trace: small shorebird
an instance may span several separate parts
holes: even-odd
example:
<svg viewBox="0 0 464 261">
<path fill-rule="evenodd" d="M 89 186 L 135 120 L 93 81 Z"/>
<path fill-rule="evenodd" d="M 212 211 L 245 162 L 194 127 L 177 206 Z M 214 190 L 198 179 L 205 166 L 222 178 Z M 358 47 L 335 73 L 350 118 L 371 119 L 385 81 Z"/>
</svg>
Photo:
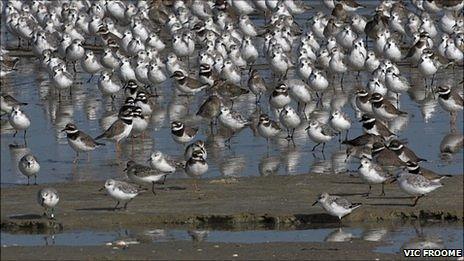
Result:
<svg viewBox="0 0 464 261">
<path fill-rule="evenodd" d="M 76 125 L 72 123 L 68 123 L 62 131 L 66 132 L 68 143 L 72 149 L 76 152 L 76 156 L 73 163 L 77 163 L 79 156 L 79 152 L 89 152 L 94 150 L 100 146 L 104 146 L 106 144 L 97 142 L 90 136 L 82 131 L 78 130 Z M 89 158 L 90 160 L 90 154 L 88 154 Z"/>
<path fill-rule="evenodd" d="M 389 121 L 394 119 L 398 117 L 398 116 L 407 115 L 407 113 L 399 110 L 389 101 L 384 98 L 380 93 L 375 93 L 371 96 L 370 100 L 372 104 L 372 110 L 374 114 L 375 115 L 380 118 Z"/>
<path fill-rule="evenodd" d="M 193 152 L 197 151 L 201 151 L 202 152 L 202 156 L 205 160 L 207 158 L 207 154 L 205 142 L 201 140 L 198 140 L 193 143 L 190 144 L 185 148 L 184 155 L 185 160 L 191 159 Z"/>
<path fill-rule="evenodd" d="M 384 183 L 389 180 L 390 180 L 394 177 L 390 175 L 390 174 L 379 165 L 371 161 L 370 159 L 366 158 L 362 158 L 360 162 L 361 165 L 359 166 L 358 171 L 360 175 L 360 176 L 369 186 L 369 190 L 366 194 L 368 197 L 371 191 L 371 185 L 374 184 L 381 184 L 382 186 L 382 190 L 380 195 L 383 196 L 385 195 L 384 188 Z"/>
<path fill-rule="evenodd" d="M 322 142 L 323 146 L 322 149 L 322 153 L 324 152 L 325 144 L 331 140 L 336 134 L 333 129 L 330 128 L 327 124 L 323 124 L 319 122 L 316 120 L 311 120 L 308 127 L 306 129 L 311 140 L 313 140 L 316 144 L 312 149 L 313 152 Z"/>
<path fill-rule="evenodd" d="M 210 85 L 206 84 L 203 84 L 199 81 L 193 78 L 189 77 L 182 71 L 175 71 L 171 77 L 175 79 L 176 81 L 176 85 L 175 85 L 180 92 L 188 95 L 195 94 L 201 91 Z"/>
<path fill-rule="evenodd" d="M 198 128 L 194 128 L 186 126 L 183 122 L 177 121 L 173 121 L 171 124 L 171 135 L 174 141 L 176 142 L 184 145 L 194 139 L 198 131 Z"/>
<path fill-rule="evenodd" d="M 136 186 L 132 184 L 122 181 L 111 179 L 106 179 L 104 186 L 100 190 L 106 189 L 107 193 L 114 199 L 118 202 L 117 203 L 113 210 L 116 210 L 120 203 L 120 202 L 124 202 L 124 209 L 126 209 L 129 202 L 134 198 L 141 193 L 147 189 L 140 189 Z"/>
<path fill-rule="evenodd" d="M 431 181 L 438 182 L 447 177 L 452 177 L 452 175 L 444 175 L 436 173 L 433 171 L 419 166 L 419 164 L 414 162 L 409 161 L 408 163 L 407 161 L 407 168 L 408 172 L 412 174 L 416 174 L 424 176 L 426 178 Z"/>
<path fill-rule="evenodd" d="M 271 120 L 267 114 L 261 114 L 259 118 L 259 122 L 257 127 L 258 131 L 258 132 L 262 137 L 266 138 L 267 144 L 269 144 L 269 138 L 275 137 L 276 136 L 282 131 L 281 128 L 275 121 Z"/>
<path fill-rule="evenodd" d="M 177 167 L 183 165 L 171 159 L 166 155 L 160 151 L 154 151 L 148 160 L 149 163 L 152 168 L 163 173 L 173 173 L 175 172 Z"/>
<path fill-rule="evenodd" d="M 222 106 L 220 110 L 220 113 L 218 117 L 219 122 L 228 129 L 232 131 L 232 133 L 230 137 L 225 141 L 230 143 L 230 141 L 233 135 L 238 131 L 244 128 L 250 124 L 249 120 L 244 119 L 241 114 L 235 111 L 233 111 L 228 108 L 224 106 Z"/>
<path fill-rule="evenodd" d="M 20 110 L 20 106 L 18 105 L 14 105 L 10 114 L 9 115 L 9 122 L 14 129 L 15 129 L 15 134 L 12 136 L 15 137 L 18 132 L 19 131 L 24 130 L 24 142 L 26 139 L 26 133 L 31 123 L 29 118 L 25 113 Z"/>
<path fill-rule="evenodd" d="M 152 193 L 156 196 L 155 188 L 155 184 L 162 180 L 164 181 L 160 182 L 164 184 L 166 177 L 169 173 L 161 173 L 154 169 L 148 166 L 142 165 L 131 160 L 127 162 L 126 167 L 123 171 L 126 171 L 127 175 L 132 182 L 142 185 L 143 184 L 150 184 L 152 187 Z"/>
<path fill-rule="evenodd" d="M 415 196 L 415 197 L 411 206 L 415 206 L 420 198 L 442 186 L 441 182 L 431 181 L 422 175 L 412 174 L 405 172 L 400 172 L 397 176 L 398 186 L 399 184 L 400 189 L 408 194 Z"/>
<path fill-rule="evenodd" d="M 48 217 L 51 219 L 55 219 L 54 210 L 59 201 L 59 196 L 57 190 L 53 188 L 43 188 L 38 191 L 37 196 L 37 200 L 38 204 L 42 206 L 44 209 L 44 216 Z M 50 214 L 47 213 L 50 211 Z"/>
<path fill-rule="evenodd" d="M 417 163 L 423 161 L 428 161 L 425 159 L 419 158 L 414 152 L 403 144 L 398 140 L 394 139 L 396 140 L 391 140 L 389 145 L 388 148 L 397 154 L 400 159 L 405 162 L 412 162 Z"/>
<path fill-rule="evenodd" d="M 40 169 L 40 165 L 35 156 L 31 154 L 26 154 L 26 155 L 22 157 L 18 163 L 18 167 L 21 173 L 26 176 L 28 181 L 27 185 L 31 184 L 29 182 L 30 177 L 34 176 L 34 185 L 37 185 L 37 174 L 39 173 Z"/>
<path fill-rule="evenodd" d="M 280 122 L 287 128 L 287 140 L 293 139 L 293 137 L 296 127 L 298 127 L 299 126 L 301 122 L 301 118 L 300 117 L 294 109 L 288 105 L 286 105 L 281 111 L 279 115 Z"/>
<path fill-rule="evenodd" d="M 196 179 L 200 177 L 202 175 L 207 172 L 208 168 L 208 165 L 206 161 L 203 156 L 203 152 L 200 150 L 195 150 L 197 151 L 193 151 L 192 155 L 187 161 L 185 165 L 185 170 L 186 174 L 194 179 L 194 187 L 195 191 L 199 190 L 197 185 L 196 183 Z"/>
<path fill-rule="evenodd" d="M 114 141 L 116 145 L 116 152 L 120 152 L 120 146 L 119 144 L 121 141 L 129 136 L 132 129 L 133 119 L 133 113 L 131 107 L 119 113 L 118 118 L 105 132 L 95 138 L 95 141 L 99 139 L 104 138 Z"/>
<path fill-rule="evenodd" d="M 318 198 L 316 202 L 313 203 L 313 207 L 315 204 L 320 203 L 323 208 L 331 215 L 339 218 L 340 221 L 345 216 L 349 214 L 354 210 L 360 207 L 362 205 L 359 203 L 351 203 L 347 200 L 338 196 L 334 196 L 330 195 L 327 193 L 322 193 Z"/>
<path fill-rule="evenodd" d="M 255 95 L 256 99 L 256 103 L 259 103 L 261 96 L 267 91 L 266 84 L 264 80 L 259 74 L 259 73 L 256 69 L 252 69 L 250 72 L 250 77 L 248 81 L 248 87 L 253 94 Z"/>
<path fill-rule="evenodd" d="M 339 133 L 339 143 L 341 140 L 341 133 L 346 130 L 345 140 L 347 140 L 349 130 L 351 127 L 351 121 L 348 115 L 348 114 L 338 110 L 334 110 L 336 111 L 333 111 L 330 117 L 330 121 L 329 122 L 331 127 Z"/>
</svg>

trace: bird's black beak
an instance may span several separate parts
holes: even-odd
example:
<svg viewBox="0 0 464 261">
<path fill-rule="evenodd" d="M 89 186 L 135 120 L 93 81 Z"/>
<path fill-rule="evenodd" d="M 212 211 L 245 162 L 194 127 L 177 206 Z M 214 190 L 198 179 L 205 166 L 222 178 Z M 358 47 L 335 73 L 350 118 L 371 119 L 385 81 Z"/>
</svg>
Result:
<svg viewBox="0 0 464 261">
<path fill-rule="evenodd" d="M 66 131 L 66 127 L 65 129 L 60 130 L 60 132 L 62 132 Z"/>
<path fill-rule="evenodd" d="M 397 181 L 397 178 L 393 178 L 390 182 L 390 184 L 391 184 Z"/>
<path fill-rule="evenodd" d="M 103 187 L 102 187 L 97 191 L 101 191 L 105 189 L 104 185 Z"/>
<path fill-rule="evenodd" d="M 128 168 L 127 167 L 122 171 L 127 171 Z"/>
<path fill-rule="evenodd" d="M 317 200 L 311 205 L 314 206 L 319 202 Z"/>
<path fill-rule="evenodd" d="M 310 127 L 309 125 L 307 128 L 304 129 L 306 130 L 310 129 Z"/>
<path fill-rule="evenodd" d="M 359 170 L 362 166 L 361 164 L 357 169 Z"/>
</svg>

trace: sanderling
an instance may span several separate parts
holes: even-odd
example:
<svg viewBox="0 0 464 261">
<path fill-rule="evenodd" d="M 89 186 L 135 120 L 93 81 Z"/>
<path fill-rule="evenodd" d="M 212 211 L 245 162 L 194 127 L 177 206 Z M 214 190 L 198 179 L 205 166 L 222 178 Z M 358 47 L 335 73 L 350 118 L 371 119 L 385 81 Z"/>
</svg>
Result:
<svg viewBox="0 0 464 261">
<path fill-rule="evenodd" d="M 154 151 L 151 155 L 148 161 L 153 169 L 157 170 L 164 173 L 173 173 L 176 171 L 176 167 L 184 165 L 171 159 L 160 151 Z"/>
<path fill-rule="evenodd" d="M 95 150 L 98 146 L 103 146 L 106 144 L 97 142 L 90 136 L 82 131 L 78 130 L 76 125 L 72 123 L 68 123 L 62 131 L 66 132 L 68 143 L 72 149 L 76 152 L 76 156 L 73 162 L 76 163 L 78 160 L 79 152 L 87 152 Z"/>
<path fill-rule="evenodd" d="M 152 193 L 156 196 L 155 188 L 155 184 L 163 180 L 161 183 L 164 183 L 166 176 L 170 173 L 161 173 L 154 169 L 148 166 L 142 165 L 131 160 L 128 161 L 124 170 L 131 181 L 138 184 L 150 184 L 152 187 Z"/>
<path fill-rule="evenodd" d="M 323 152 L 324 152 L 325 144 L 331 140 L 336 134 L 334 130 L 330 128 L 327 124 L 323 124 L 319 122 L 316 120 L 310 120 L 309 125 L 306 129 L 311 140 L 313 140 L 316 144 L 312 149 L 313 152 L 321 143 L 323 144 L 322 151 Z"/>
<path fill-rule="evenodd" d="M 44 208 L 45 212 L 44 211 L 44 216 L 51 218 L 49 219 L 53 219 L 55 218 L 54 211 L 56 205 L 58 204 L 59 200 L 59 196 L 57 190 L 53 188 L 44 188 L 39 190 L 37 196 L 37 200 L 38 204 L 42 206 Z M 49 209 L 50 211 L 50 216 L 48 213 Z"/>
<path fill-rule="evenodd" d="M 280 122 L 287 128 L 287 139 L 293 139 L 293 136 L 296 128 L 300 125 L 301 121 L 300 117 L 294 109 L 288 105 L 286 105 L 281 111 L 279 115 Z"/>
<path fill-rule="evenodd" d="M 146 189 L 140 189 L 136 186 L 132 184 L 122 181 L 111 179 L 106 179 L 104 186 L 100 190 L 106 189 L 107 193 L 114 199 L 118 202 L 117 203 L 113 210 L 116 210 L 120 203 L 120 202 L 124 202 L 124 209 L 127 209 L 127 204 L 134 198 Z"/>
<path fill-rule="evenodd" d="M 341 141 L 341 135 L 342 131 L 346 131 L 345 140 L 347 140 L 349 130 L 351 127 L 351 121 L 348 115 L 348 114 L 338 110 L 334 110 L 336 111 L 333 111 L 330 117 L 330 121 L 329 122 L 331 127 L 339 133 L 339 141 Z"/>
<path fill-rule="evenodd" d="M 19 131 L 24 130 L 24 141 L 26 138 L 26 133 L 31 123 L 29 117 L 23 112 L 21 110 L 19 105 L 14 105 L 10 114 L 9 115 L 9 122 L 14 129 L 15 129 L 15 134 L 12 136 L 15 137 L 18 132 Z"/>
<path fill-rule="evenodd" d="M 415 206 L 420 198 L 442 186 L 441 182 L 432 181 L 428 179 L 421 175 L 406 173 L 408 172 L 400 172 L 397 176 L 398 186 L 399 184 L 400 189 L 409 194 L 415 196 L 412 206 Z"/>
<path fill-rule="evenodd" d="M 360 175 L 360 176 L 369 186 L 369 191 L 365 195 L 369 196 L 371 189 L 371 185 L 374 184 L 381 184 L 382 186 L 381 196 L 385 195 L 384 188 L 384 183 L 389 180 L 393 178 L 390 174 L 379 165 L 375 163 L 371 160 L 367 158 L 362 158 L 360 162 L 361 165 L 359 166 L 358 171 Z"/>
<path fill-rule="evenodd" d="M 39 173 L 40 169 L 40 165 L 36 158 L 36 157 L 29 153 L 22 157 L 18 163 L 18 167 L 21 173 L 26 176 L 28 181 L 26 185 L 30 185 L 29 180 L 31 176 L 34 176 L 34 185 L 37 185 L 37 174 Z"/>
<path fill-rule="evenodd" d="M 344 216 L 345 216 L 349 214 L 354 210 L 360 207 L 362 205 L 359 203 L 351 203 L 347 200 L 338 196 L 332 196 L 327 193 L 322 193 L 318 198 L 316 202 L 313 203 L 313 206 L 317 204 L 318 203 L 322 204 L 321 205 L 330 215 L 338 217 L 340 221 Z"/>
<path fill-rule="evenodd" d="M 232 133 L 230 137 L 226 140 L 230 143 L 230 140 L 235 133 L 249 125 L 251 125 L 249 121 L 243 118 L 243 116 L 239 113 L 235 111 L 233 111 L 228 108 L 224 106 L 222 106 L 220 110 L 220 113 L 218 117 L 219 122 L 224 126 L 232 131 Z"/>
</svg>

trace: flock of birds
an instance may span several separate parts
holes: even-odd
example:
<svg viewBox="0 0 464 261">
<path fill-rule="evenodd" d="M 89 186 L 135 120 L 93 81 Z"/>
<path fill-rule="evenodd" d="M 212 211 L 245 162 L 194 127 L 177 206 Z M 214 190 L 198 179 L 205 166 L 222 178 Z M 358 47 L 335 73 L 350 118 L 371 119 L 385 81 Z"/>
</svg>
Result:
<svg viewBox="0 0 464 261">
<path fill-rule="evenodd" d="M 104 144 L 98 141 L 104 139 L 116 143 L 117 158 L 121 142 L 133 136 L 143 135 L 150 126 L 149 119 L 154 112 L 153 97 L 164 98 L 159 93 L 159 85 L 171 80 L 173 96 L 186 96 L 190 99 L 203 95 L 207 97 L 197 111 L 196 115 L 208 122 L 211 136 L 220 125 L 231 133 L 224 142 L 231 147 L 230 138 L 248 126 L 266 140 L 286 138 L 291 146 L 296 128 L 304 126 L 310 139 L 315 143 L 314 150 L 322 143 L 322 148 L 337 136 L 346 149 L 347 156 L 360 159 L 359 175 L 369 186 L 368 196 L 374 183 L 383 185 L 396 181 L 403 191 L 414 196 L 413 207 L 421 197 L 440 187 L 443 176 L 420 166 L 420 162 L 425 160 L 416 155 L 388 126 L 389 121 L 408 116 L 408 112 L 400 109 L 400 95 L 406 93 L 413 85 L 402 75 L 400 62 L 417 68 L 424 81 L 422 88 L 429 92 L 450 115 L 451 125 L 455 125 L 456 114 L 463 109 L 462 82 L 445 81 L 438 84 L 435 77 L 438 72 L 457 68 L 462 73 L 464 42 L 463 0 L 414 0 L 410 3 L 393 0 L 379 1 L 373 14 L 364 16 L 357 13 L 366 7 L 352 0 L 322 0 L 329 13 L 318 11 L 302 26 L 295 19 L 310 12 L 316 1 L 278 0 L 150 0 L 130 1 L 113 0 L 31 1 L 9 0 L 2 3 L 2 17 L 10 38 L 18 37 L 18 48 L 31 50 L 44 70 L 48 74 L 58 100 L 75 86 L 77 72 L 81 70 L 90 75 L 89 83 L 96 75 L 98 90 L 118 108 L 118 114 L 107 120 L 102 134 L 93 138 L 70 121 L 64 128 L 69 146 L 76 152 L 76 163 L 80 153 L 93 151 Z M 170 122 L 173 141 L 184 145 L 184 161 L 175 161 L 161 151 L 152 152 L 147 166 L 129 159 L 125 171 L 130 182 L 108 178 L 103 187 L 117 202 L 116 209 L 122 201 L 126 205 L 145 189 L 138 185 L 149 185 L 155 195 L 155 184 L 164 183 L 167 176 L 181 169 L 194 180 L 208 171 L 208 155 L 204 141 L 196 139 L 199 129 L 178 120 Z M 26 132 L 32 122 L 20 107 L 28 105 L 5 93 L 1 97 L 0 105 L 16 133 L 23 130 L 26 143 Z M 340 197 L 323 192 L 317 200 L 328 213 L 341 218 L 360 206 Z M 234 101 L 252 92 L 257 108 L 267 98 L 269 105 L 268 113 L 263 112 L 255 119 L 248 118 L 234 108 Z M 53 210 L 59 201 L 57 189 L 47 188 L 39 190 L 38 201 L 48 212 L 47 216 L 54 218 Z M 41 167 L 33 154 L 26 154 L 19 162 L 19 169 L 27 178 L 36 177 Z M 363 134 L 349 141 L 348 134 L 353 122 L 345 111 L 348 100 L 362 125 Z M 1 77 L 16 72 L 17 57 L 12 57 L 1 47 Z M 350 74 L 354 77 L 368 77 L 367 85 L 347 89 L 344 81 Z M 317 100 L 316 108 L 329 112 L 329 118 L 313 118 L 308 103 Z M 264 69 L 271 69 L 273 81 L 266 81 L 260 72 Z M 459 150 L 463 147 L 461 138 L 451 150 Z M 264 20 L 264 25 L 255 24 L 253 17 Z"/>
</svg>

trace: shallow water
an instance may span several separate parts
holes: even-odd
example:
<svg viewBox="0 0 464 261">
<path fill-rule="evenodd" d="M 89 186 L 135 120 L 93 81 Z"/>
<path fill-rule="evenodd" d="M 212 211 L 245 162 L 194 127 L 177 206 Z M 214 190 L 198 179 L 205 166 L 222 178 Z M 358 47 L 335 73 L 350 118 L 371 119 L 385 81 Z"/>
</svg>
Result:
<svg viewBox="0 0 464 261">
<path fill-rule="evenodd" d="M 38 179 L 40 183 L 49 182 L 62 182 L 70 180 L 101 180 L 122 175 L 123 164 L 119 165 L 114 152 L 114 145 L 110 144 L 91 153 L 89 163 L 85 154 L 81 155 L 78 165 L 72 163 L 75 154 L 67 144 L 65 134 L 60 131 L 67 122 L 75 122 L 80 129 L 95 137 L 103 131 L 100 122 L 112 104 L 105 102 L 96 88 L 96 80 L 87 84 L 88 75 L 80 74 L 79 80 L 84 84 L 74 85 L 72 96 L 68 96 L 60 102 L 49 93 L 51 86 L 46 74 L 40 71 L 33 58 L 23 58 L 20 63 L 18 72 L 8 77 L 2 85 L 2 91 L 11 94 L 18 99 L 30 103 L 24 109 L 31 119 L 32 123 L 27 135 L 27 148 L 9 145 L 14 144 L 23 144 L 22 133 L 14 138 L 6 117 L 2 116 L 1 141 L 1 184 L 22 183 L 26 180 L 17 170 L 17 161 L 29 150 L 36 156 L 41 164 L 41 171 Z M 295 133 L 295 146 L 284 139 L 285 135 L 271 142 L 268 150 L 265 139 L 253 135 L 252 129 L 246 128 L 233 137 L 230 149 L 224 146 L 225 134 L 211 137 L 208 124 L 193 115 L 205 97 L 184 98 L 170 96 L 171 82 L 166 82 L 162 87 L 163 95 L 155 99 L 157 106 L 144 139 L 138 138 L 133 142 L 133 152 L 131 142 L 126 142 L 123 146 L 123 161 L 132 158 L 139 162 L 147 161 L 152 150 L 160 150 L 176 158 L 181 158 L 183 154 L 183 147 L 171 140 L 169 123 L 175 119 L 184 119 L 189 125 L 202 127 L 198 138 L 207 140 L 210 169 L 205 177 L 232 176 L 249 176 L 274 174 L 291 175 L 311 172 L 326 173 L 337 173 L 358 168 L 358 162 L 345 162 L 344 146 L 340 147 L 336 138 L 326 145 L 324 154 L 319 148 L 314 152 L 310 152 L 315 143 L 310 141 L 302 125 Z M 444 158 L 440 153 L 440 142 L 450 133 L 449 116 L 428 93 L 426 106 L 412 101 L 408 95 L 401 95 L 401 109 L 409 113 L 406 123 L 398 122 L 400 138 L 408 140 L 408 146 L 420 156 L 429 160 L 422 165 L 442 173 L 462 174 L 463 151 Z M 235 102 L 234 107 L 239 108 L 243 115 L 257 115 L 253 94 L 245 95 Z M 349 113 L 354 123 L 349 135 L 351 139 L 363 132 L 350 105 L 346 104 L 343 110 Z M 457 123 L 458 136 L 462 134 L 462 113 L 459 113 Z M 327 112 L 318 110 L 312 114 L 318 117 L 327 117 Z M 268 112 L 268 103 L 264 100 L 260 106 L 262 111 Z M 348 83 L 343 84 L 345 88 L 353 86 L 353 79 Z M 183 177 L 184 173 L 177 173 L 174 177 Z M 417 72 L 412 71 L 411 77 L 417 77 Z M 414 97 L 424 94 L 418 91 Z M 315 104 L 307 105 L 311 110 Z"/>
<path fill-rule="evenodd" d="M 79 70 L 76 82 L 72 89 L 72 96 L 65 90 L 61 102 L 57 98 L 47 74 L 34 57 L 27 56 L 21 58 L 17 71 L 4 78 L 1 85 L 2 93 L 7 93 L 30 104 L 23 108 L 33 122 L 27 133 L 27 149 L 23 145 L 22 132 L 15 138 L 5 115 L 1 119 L 1 186 L 23 183 L 27 180 L 17 171 L 17 161 L 30 150 L 38 159 L 42 166 L 38 179 L 39 183 L 76 181 L 83 180 L 103 180 L 110 177 L 123 177 L 124 162 L 131 158 L 141 163 L 146 162 L 152 150 L 159 150 L 175 158 L 182 158 L 184 148 L 171 139 L 169 123 L 174 120 L 184 120 L 188 125 L 200 127 L 200 133 L 196 137 L 207 141 L 209 170 L 204 177 L 274 175 L 290 175 L 308 173 L 341 173 L 347 170 L 356 170 L 359 164 L 356 160 L 345 162 L 345 146 L 340 146 L 336 138 L 326 145 L 325 152 L 321 154 L 321 148 L 311 151 L 314 144 L 305 133 L 306 121 L 295 132 L 295 145 L 284 139 L 285 133 L 279 138 L 272 140 L 268 148 L 265 140 L 253 134 L 252 129 L 246 128 L 233 136 L 230 149 L 223 145 L 228 134 L 223 129 L 213 137 L 210 133 L 208 123 L 195 116 L 198 107 L 208 97 L 203 94 L 189 98 L 172 95 L 173 83 L 169 80 L 157 88 L 161 96 L 153 100 L 156 106 L 144 139 L 140 138 L 124 143 L 122 158 L 116 159 L 114 145 L 108 141 L 106 146 L 90 153 L 90 162 L 85 154 L 81 154 L 79 164 L 73 164 L 74 152 L 67 144 L 65 134 L 59 131 L 69 122 L 74 122 L 82 130 L 95 137 L 104 131 L 102 124 L 116 112 L 122 101 L 120 96 L 113 105 L 108 98 L 102 97 L 97 87 L 97 75 L 88 83 L 90 76 Z M 400 109 L 408 112 L 408 117 L 399 119 L 391 123 L 389 127 L 398 133 L 400 139 L 408 142 L 407 146 L 416 152 L 419 156 L 428 160 L 423 166 L 441 173 L 459 175 L 463 173 L 463 150 L 453 155 L 440 155 L 440 144 L 463 136 L 463 112 L 458 113 L 456 132 L 450 135 L 449 114 L 442 109 L 430 92 L 425 92 L 423 80 L 416 68 L 406 64 L 400 66 L 401 74 L 408 78 L 413 88 L 408 94 L 401 95 Z M 356 86 L 365 86 L 369 78 L 365 72 L 358 81 L 353 72 L 345 76 L 343 88 L 346 92 L 342 94 L 338 77 L 332 86 L 337 90 L 337 100 L 345 104 L 342 110 L 349 114 L 354 123 L 348 137 L 354 138 L 363 132 L 347 97 L 350 91 Z M 269 111 L 268 96 L 262 98 L 260 106 L 255 107 L 253 94 L 247 94 L 235 101 L 234 107 L 246 117 L 258 117 L 260 112 L 269 113 L 273 119 L 279 118 Z M 436 84 L 451 78 L 455 84 L 463 78 L 463 67 L 450 69 L 438 72 Z M 316 108 L 316 100 L 306 106 L 306 112 L 312 118 L 327 119 L 330 99 L 326 99 L 324 109 Z M 257 68 L 271 86 L 275 86 L 270 72 L 264 64 L 266 60 L 262 57 Z M 317 11 L 328 11 L 316 5 L 314 10 L 296 18 L 301 26 Z M 16 46 L 16 38 L 2 34 L 2 46 Z M 362 10 L 363 14 L 371 13 L 376 3 L 372 1 L 363 1 L 369 7 Z M 248 77 L 245 73 L 241 83 L 245 88 Z M 172 177 L 185 177 L 184 173 L 180 171 Z M 255 17 L 256 24 L 264 22 Z M 289 78 L 297 77 L 290 71 Z M 291 104 L 296 109 L 296 102 Z"/>
<path fill-rule="evenodd" d="M 58 233 L 34 234 L 26 234 L 1 232 L 1 239 L 3 247 L 12 246 L 42 246 L 46 245 L 67 246 L 97 246 L 115 242 L 121 240 L 129 244 L 153 244 L 159 242 L 167 242 L 184 241 L 218 243 L 241 243 L 245 244 L 277 242 L 347 242 L 359 244 L 363 242 L 379 242 L 380 246 L 375 248 L 374 252 L 389 253 L 399 253 L 404 248 L 412 248 L 416 249 L 428 246 L 432 248 L 462 248 L 463 243 L 462 226 L 454 223 L 444 224 L 430 224 L 420 227 L 399 225 L 371 224 L 353 224 L 348 227 L 334 228 L 305 228 L 294 230 L 275 229 L 271 230 L 242 230 L 236 231 L 201 229 L 187 229 L 183 228 L 175 229 L 154 228 L 144 229 L 131 228 L 106 231 L 92 231 L 86 230 L 66 231 Z"/>
</svg>

